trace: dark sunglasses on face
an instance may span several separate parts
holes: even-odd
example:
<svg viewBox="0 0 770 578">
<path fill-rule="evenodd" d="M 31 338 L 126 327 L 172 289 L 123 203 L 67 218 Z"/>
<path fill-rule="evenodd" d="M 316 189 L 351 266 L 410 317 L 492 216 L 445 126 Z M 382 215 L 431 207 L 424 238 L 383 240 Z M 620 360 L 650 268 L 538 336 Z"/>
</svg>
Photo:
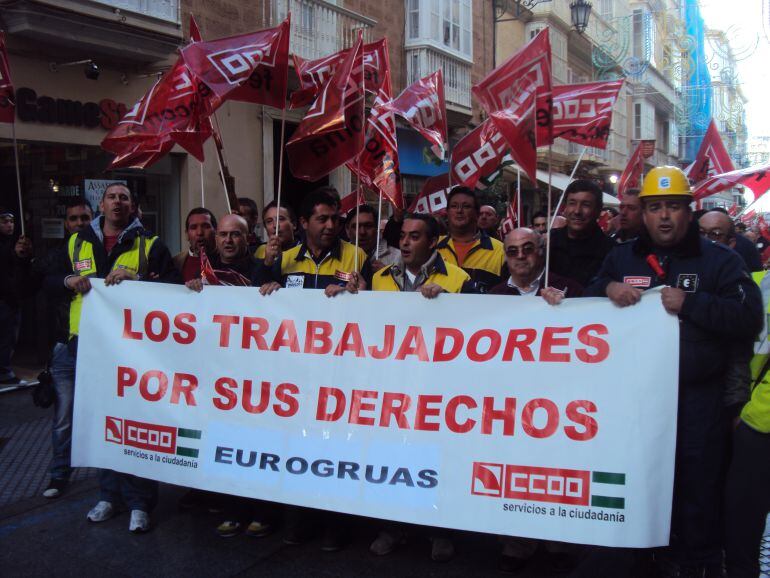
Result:
<svg viewBox="0 0 770 578">
<path fill-rule="evenodd" d="M 514 246 L 508 247 L 506 250 L 506 255 L 510 257 L 518 257 L 521 251 L 522 256 L 528 256 L 534 253 L 536 249 L 535 245 L 530 243 L 531 244 L 526 244 L 520 247 Z"/>
</svg>

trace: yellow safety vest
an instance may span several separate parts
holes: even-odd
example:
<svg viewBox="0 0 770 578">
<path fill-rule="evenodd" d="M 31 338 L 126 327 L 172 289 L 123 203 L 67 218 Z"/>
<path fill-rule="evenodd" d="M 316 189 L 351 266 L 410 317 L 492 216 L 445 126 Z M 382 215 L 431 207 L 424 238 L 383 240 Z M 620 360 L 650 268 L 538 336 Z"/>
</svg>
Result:
<svg viewBox="0 0 770 578">
<path fill-rule="evenodd" d="M 139 234 L 134 239 L 132 248 L 118 256 L 112 266 L 111 271 L 122 268 L 142 277 L 147 275 L 150 249 L 158 237 L 149 237 Z M 83 239 L 80 234 L 74 234 L 68 240 L 68 254 L 72 268 L 73 274 L 80 276 L 97 277 L 97 270 L 93 244 L 89 241 Z M 82 294 L 76 293 L 72 300 L 70 307 L 69 328 L 70 339 L 78 334 L 83 300 Z"/>
<path fill-rule="evenodd" d="M 502 281 L 502 274 L 505 264 L 505 256 L 503 244 L 498 240 L 483 234 L 474 243 L 466 255 L 462 267 L 474 281 L 479 283 L 487 290 Z M 448 235 L 439 239 L 437 250 L 447 265 L 459 266 L 453 240 Z"/>
<path fill-rule="evenodd" d="M 767 369 L 767 362 L 770 355 L 770 339 L 768 335 L 768 327 L 770 319 L 770 300 L 768 296 L 770 292 L 770 278 L 766 277 L 767 271 L 761 271 L 751 274 L 754 280 L 760 287 L 760 291 L 765 286 L 762 292 L 766 313 L 762 331 L 755 345 L 754 355 L 751 361 L 752 389 L 750 399 L 741 411 L 741 419 L 752 428 L 763 433 L 770 433 L 770 373 Z"/>
<path fill-rule="evenodd" d="M 441 262 L 441 266 L 435 266 L 426 280 L 424 284 L 434 283 L 440 286 L 448 293 L 460 293 L 464 284 L 470 280 L 470 276 L 461 268 L 451 264 Z M 377 291 L 401 291 L 393 276 L 393 264 L 375 273 L 372 283 L 372 290 Z M 439 255 L 438 259 L 442 259 Z"/>
</svg>

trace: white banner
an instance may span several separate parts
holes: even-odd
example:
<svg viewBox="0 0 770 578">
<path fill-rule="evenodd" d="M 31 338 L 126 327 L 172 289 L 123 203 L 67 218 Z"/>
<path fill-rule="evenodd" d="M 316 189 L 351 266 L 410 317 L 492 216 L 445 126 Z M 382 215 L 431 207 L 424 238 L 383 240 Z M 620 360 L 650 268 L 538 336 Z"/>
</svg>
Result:
<svg viewBox="0 0 770 578">
<path fill-rule="evenodd" d="M 112 288 L 92 279 L 93 289 L 85 298 L 77 365 L 72 465 L 108 468 L 178 485 L 417 524 L 598 545 L 648 547 L 668 544 L 672 491 L 677 408 L 678 322 L 661 307 L 659 292 L 647 292 L 638 306 L 620 309 L 601 299 L 572 299 L 555 308 L 538 299 L 506 296 L 444 295 L 430 301 L 417 294 L 369 293 L 326 298 L 321 291 L 285 289 L 265 298 L 252 288 L 206 287 L 200 295 L 180 286 L 127 282 Z"/>
</svg>

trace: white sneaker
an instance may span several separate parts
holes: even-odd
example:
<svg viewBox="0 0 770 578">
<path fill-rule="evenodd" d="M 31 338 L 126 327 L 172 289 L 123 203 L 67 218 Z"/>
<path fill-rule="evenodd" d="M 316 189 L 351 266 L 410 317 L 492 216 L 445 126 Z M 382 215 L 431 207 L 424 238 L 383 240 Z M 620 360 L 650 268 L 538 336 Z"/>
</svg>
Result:
<svg viewBox="0 0 770 578">
<path fill-rule="evenodd" d="M 92 522 L 102 522 L 111 518 L 115 512 L 111 503 L 106 501 L 99 501 L 94 508 L 89 511 L 87 515 L 87 519 Z"/>
<path fill-rule="evenodd" d="M 149 513 L 139 510 L 131 510 L 130 517 L 129 531 L 133 533 L 143 533 L 148 531 L 150 526 Z"/>
</svg>

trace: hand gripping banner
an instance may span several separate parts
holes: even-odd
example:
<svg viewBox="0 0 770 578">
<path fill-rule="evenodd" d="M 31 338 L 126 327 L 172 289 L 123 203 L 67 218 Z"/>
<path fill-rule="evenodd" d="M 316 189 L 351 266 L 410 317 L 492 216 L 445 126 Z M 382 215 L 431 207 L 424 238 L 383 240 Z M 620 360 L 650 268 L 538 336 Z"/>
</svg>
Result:
<svg viewBox="0 0 770 578">
<path fill-rule="evenodd" d="M 556 308 L 541 300 L 502 296 L 442 295 L 431 301 L 416 293 L 363 292 L 327 299 L 321 291 L 283 289 L 265 298 L 254 288 L 206 286 L 200 294 L 183 287 L 149 282 L 127 282 L 111 287 L 92 279 L 93 289 L 85 296 L 77 357 L 72 465 L 105 468 L 188 487 L 403 522 L 499 534 L 609 546 L 648 547 L 667 545 L 670 525 L 677 408 L 678 322 L 662 308 L 659 291 L 646 292 L 637 306 L 620 309 L 605 299 L 569 299 Z M 644 355 L 656 363 L 639 363 L 638 342 L 646 343 Z"/>
</svg>

